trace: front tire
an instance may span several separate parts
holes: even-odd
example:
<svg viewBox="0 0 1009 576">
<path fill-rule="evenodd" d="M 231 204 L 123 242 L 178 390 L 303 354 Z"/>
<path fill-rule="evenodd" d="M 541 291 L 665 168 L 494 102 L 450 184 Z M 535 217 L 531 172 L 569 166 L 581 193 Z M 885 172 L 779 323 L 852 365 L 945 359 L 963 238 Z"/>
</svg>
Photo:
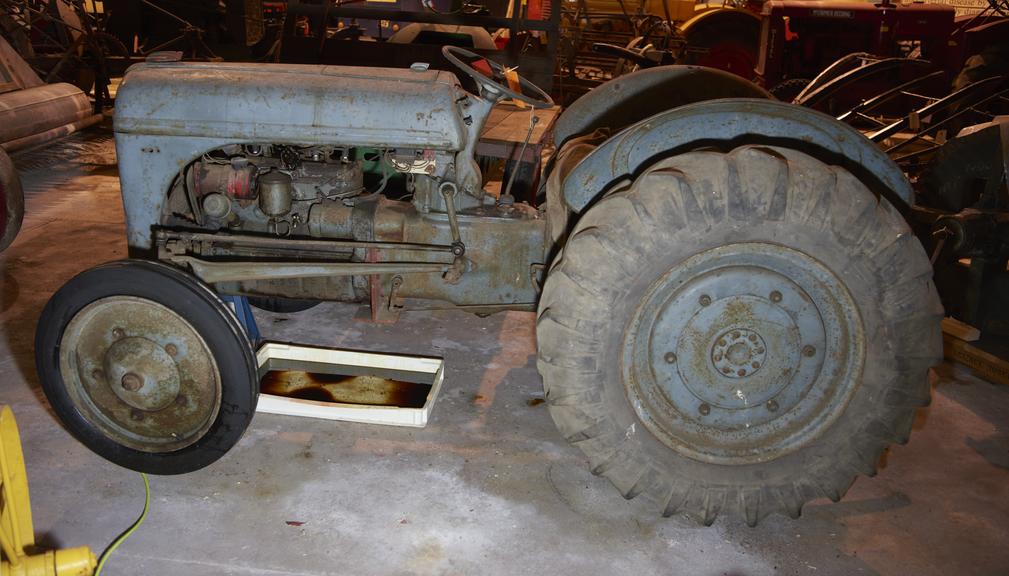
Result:
<svg viewBox="0 0 1009 576">
<path fill-rule="evenodd" d="M 207 285 L 181 271 L 163 264 L 138 260 L 126 260 L 99 265 L 74 277 L 56 292 L 43 310 L 36 334 L 36 365 L 45 395 L 67 429 L 89 449 L 120 466 L 151 474 L 182 474 L 202 468 L 222 457 L 241 437 L 254 415 L 258 394 L 257 372 L 251 344 L 234 315 Z"/>
<path fill-rule="evenodd" d="M 593 472 L 607 477 L 627 499 L 648 493 L 666 516 L 683 512 L 709 525 L 721 513 L 742 517 L 752 526 L 772 511 L 798 517 L 805 502 L 823 496 L 839 500 L 858 474 L 872 475 L 885 446 L 907 440 L 916 408 L 929 403 L 928 368 L 941 359 L 940 307 L 927 258 L 898 211 L 846 171 L 790 149 L 748 145 L 729 152 L 692 152 L 655 163 L 627 188 L 601 199 L 578 223 L 547 280 L 538 314 L 539 366 L 552 415 L 562 434 L 588 456 Z"/>
</svg>

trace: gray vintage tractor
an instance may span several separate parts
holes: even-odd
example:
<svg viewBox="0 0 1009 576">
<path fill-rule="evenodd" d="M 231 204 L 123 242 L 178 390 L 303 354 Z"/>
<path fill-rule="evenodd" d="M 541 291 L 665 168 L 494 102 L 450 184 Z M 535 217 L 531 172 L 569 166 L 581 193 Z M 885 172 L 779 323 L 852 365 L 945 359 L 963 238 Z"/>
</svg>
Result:
<svg viewBox="0 0 1009 576">
<path fill-rule="evenodd" d="M 561 432 L 627 499 L 646 493 L 663 514 L 685 513 L 710 524 L 722 512 L 754 523 L 773 511 L 797 516 L 805 502 L 823 496 L 838 500 L 858 474 L 871 474 L 888 443 L 906 441 L 916 409 L 929 401 L 928 369 L 941 357 L 940 315 L 928 260 L 900 213 L 913 201 L 909 184 L 893 162 L 855 130 L 815 111 L 774 101 L 761 89 L 728 74 L 696 67 L 655 68 L 630 74 L 597 88 L 565 111 L 554 128 L 557 152 L 547 166 L 543 209 L 486 192 L 473 150 L 492 105 L 506 97 L 544 108 L 551 99 L 529 83 L 510 89 L 500 66 L 461 49 L 445 48 L 445 56 L 480 87 L 468 93 L 452 73 L 428 70 L 205 63 L 150 62 L 132 67 L 118 93 L 115 129 L 130 258 L 85 271 L 56 292 L 42 314 L 36 339 L 37 368 L 48 400 L 69 430 L 93 451 L 125 467 L 160 474 L 185 473 L 211 464 L 237 442 L 253 415 L 259 392 L 252 347 L 239 322 L 217 294 L 370 303 L 376 320 L 391 320 L 402 307 L 449 305 L 482 313 L 508 309 L 537 310 L 538 365 L 552 416 Z"/>
</svg>

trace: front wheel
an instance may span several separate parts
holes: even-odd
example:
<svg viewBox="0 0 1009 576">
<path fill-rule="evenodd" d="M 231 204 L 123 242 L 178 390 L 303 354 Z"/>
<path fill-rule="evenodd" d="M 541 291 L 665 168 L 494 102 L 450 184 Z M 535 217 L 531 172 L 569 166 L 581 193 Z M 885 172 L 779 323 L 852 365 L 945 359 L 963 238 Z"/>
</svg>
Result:
<svg viewBox="0 0 1009 576">
<path fill-rule="evenodd" d="M 692 152 L 655 163 L 627 189 L 605 197 L 579 221 L 546 283 L 538 314 L 539 367 L 554 420 L 565 437 L 589 456 L 593 472 L 607 477 L 627 499 L 645 493 L 657 501 L 664 515 L 682 512 L 710 524 L 720 512 L 743 517 L 751 526 L 773 511 L 798 516 L 804 503 L 822 495 L 838 501 L 859 473 L 873 475 L 879 455 L 889 443 L 906 441 L 916 408 L 929 402 L 928 369 L 941 357 L 940 309 L 927 257 L 898 211 L 845 170 L 790 149 L 750 146 L 728 152 Z"/>
<path fill-rule="evenodd" d="M 41 316 L 36 334 L 36 365 L 43 389 L 57 416 L 77 439 L 102 457 L 129 469 L 156 474 L 181 474 L 202 468 L 217 460 L 239 440 L 254 414 L 258 393 L 257 371 L 250 342 L 233 314 L 208 286 L 179 270 L 163 264 L 134 260 L 108 263 L 86 271 L 71 279 L 50 299 Z"/>
</svg>

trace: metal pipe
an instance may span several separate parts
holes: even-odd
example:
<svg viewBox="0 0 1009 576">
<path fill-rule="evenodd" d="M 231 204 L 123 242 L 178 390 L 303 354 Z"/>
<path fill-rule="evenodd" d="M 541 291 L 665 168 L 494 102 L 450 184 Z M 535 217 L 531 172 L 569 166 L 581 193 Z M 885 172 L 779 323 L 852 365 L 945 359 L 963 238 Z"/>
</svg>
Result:
<svg viewBox="0 0 1009 576">
<path fill-rule="evenodd" d="M 443 273 L 452 268 L 452 264 L 417 262 L 380 262 L 376 263 L 358 262 L 320 263 L 288 262 L 212 262 L 188 256 L 170 256 L 163 259 L 176 264 L 188 265 L 196 276 L 208 283 L 234 282 L 260 280 L 274 280 L 319 277 L 394 274 L 427 273 Z"/>
<path fill-rule="evenodd" d="M 454 197 L 458 190 L 456 186 L 453 182 L 446 181 L 439 186 L 439 190 L 445 199 L 447 215 L 449 220 L 450 228 L 453 240 L 452 247 L 452 252 L 459 257 L 465 253 L 465 246 L 461 240 L 459 225 L 454 203 Z"/>
<path fill-rule="evenodd" d="M 970 96 L 981 87 L 1002 81 L 1002 77 L 993 77 L 980 80 L 944 98 L 915 111 L 919 117 L 926 117 L 941 110 Z M 868 139 L 877 143 L 895 134 L 910 124 L 909 116 L 906 116 L 883 129 L 867 135 Z M 974 106 L 981 102 L 977 102 L 970 105 Z"/>
<path fill-rule="evenodd" d="M 322 240 L 279 238 L 243 235 L 232 235 L 221 233 L 201 233 L 175 232 L 162 230 L 157 233 L 158 240 L 176 240 L 250 246 L 266 248 L 298 250 L 308 249 L 321 250 L 330 250 L 365 249 L 419 251 L 446 253 L 453 253 L 453 247 L 444 245 L 412 243 L 380 242 L 345 240 Z"/>
</svg>

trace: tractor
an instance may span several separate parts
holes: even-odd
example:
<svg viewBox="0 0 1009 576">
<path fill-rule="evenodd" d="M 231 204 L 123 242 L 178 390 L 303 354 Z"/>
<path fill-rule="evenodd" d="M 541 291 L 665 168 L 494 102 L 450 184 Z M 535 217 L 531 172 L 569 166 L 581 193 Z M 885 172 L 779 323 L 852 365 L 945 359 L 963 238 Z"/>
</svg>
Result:
<svg viewBox="0 0 1009 576">
<path fill-rule="evenodd" d="M 895 4 L 887 0 L 878 3 L 843 1 L 770 0 L 762 5 L 760 47 L 755 80 L 782 100 L 791 101 L 816 77 L 838 59 L 854 53 L 863 53 L 876 59 L 911 58 L 928 61 L 934 70 L 943 71 L 943 79 L 934 86 L 944 95 L 970 58 L 988 59 L 991 70 L 984 75 L 1005 74 L 1009 57 L 1009 19 L 1004 16 L 1003 0 L 991 0 L 992 8 L 975 15 L 957 17 L 953 5 L 925 3 Z"/>
<path fill-rule="evenodd" d="M 458 47 L 444 47 L 443 55 L 479 87 L 468 93 L 455 74 L 415 65 L 411 69 L 154 61 L 133 66 L 119 88 L 114 127 L 130 257 L 81 272 L 53 295 L 40 317 L 34 349 L 44 393 L 66 428 L 92 451 L 121 466 L 156 474 L 180 474 L 208 466 L 237 443 L 255 413 L 259 385 L 252 343 L 220 294 L 369 303 L 376 320 L 389 321 L 409 306 L 439 303 L 483 314 L 499 310 L 536 310 L 539 369 L 549 410 L 561 434 L 626 498 L 647 497 L 661 515 L 685 514 L 709 525 L 722 513 L 755 524 L 772 512 L 798 517 L 805 502 L 822 497 L 839 500 L 858 474 L 871 475 L 888 444 L 907 441 L 916 409 L 930 401 L 929 368 L 941 359 L 941 312 L 927 256 L 902 215 L 913 202 L 910 184 L 891 159 L 853 128 L 813 110 L 776 101 L 763 89 L 723 71 L 685 65 L 641 70 L 603 84 L 566 109 L 555 125 L 556 152 L 544 172 L 546 202 L 538 208 L 486 190 L 473 148 L 495 102 L 512 98 L 534 109 L 552 105 L 549 96 L 525 79 L 506 81 L 504 67 Z"/>
</svg>

